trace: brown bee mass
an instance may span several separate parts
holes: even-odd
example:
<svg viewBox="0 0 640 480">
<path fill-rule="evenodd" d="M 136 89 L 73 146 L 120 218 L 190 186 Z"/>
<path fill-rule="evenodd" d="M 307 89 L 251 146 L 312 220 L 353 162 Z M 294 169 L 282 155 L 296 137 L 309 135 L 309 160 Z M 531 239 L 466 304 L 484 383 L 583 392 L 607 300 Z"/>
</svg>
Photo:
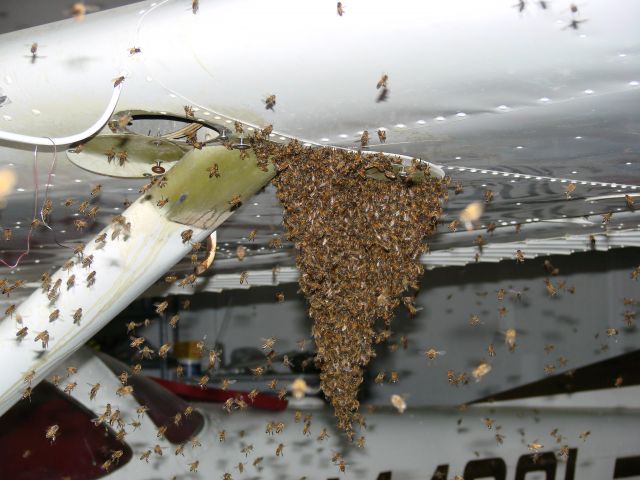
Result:
<svg viewBox="0 0 640 480">
<path fill-rule="evenodd" d="M 304 147 L 295 141 L 283 147 L 252 138 L 252 143 L 259 162 L 271 157 L 279 173 L 273 181 L 284 210 L 284 222 L 288 238 L 298 250 L 297 266 L 300 271 L 300 286 L 309 303 L 309 314 L 314 323 L 312 331 L 317 348 L 316 360 L 321 368 L 321 387 L 334 407 L 339 427 L 350 432 L 353 421 L 358 417 L 358 389 L 363 380 L 363 370 L 374 353 L 372 347 L 379 330 L 387 330 L 402 293 L 409 287 L 417 289 L 417 282 L 424 269 L 418 258 L 426 249 L 423 239 L 433 233 L 442 211 L 440 201 L 446 192 L 446 181 L 429 179 L 422 182 L 377 180 L 368 176 L 366 172 L 374 170 L 390 178 L 396 159 L 380 154 L 364 156 L 352 151 Z M 419 169 L 427 170 L 427 166 L 419 165 Z M 382 294 L 384 302 L 377 301 Z"/>
</svg>

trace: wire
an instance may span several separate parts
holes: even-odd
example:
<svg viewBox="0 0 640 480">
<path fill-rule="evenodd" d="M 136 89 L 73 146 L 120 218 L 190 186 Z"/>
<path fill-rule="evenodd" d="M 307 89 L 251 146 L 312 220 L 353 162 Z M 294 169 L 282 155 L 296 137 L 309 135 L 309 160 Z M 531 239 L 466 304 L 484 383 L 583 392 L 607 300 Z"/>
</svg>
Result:
<svg viewBox="0 0 640 480">
<path fill-rule="evenodd" d="M 34 191 L 34 201 L 33 218 L 35 219 L 37 214 L 38 198 L 38 176 L 37 161 L 38 145 L 35 145 L 34 154 L 33 172 L 35 188 Z M 16 261 L 13 265 L 9 264 L 2 259 L 0 259 L 0 263 L 6 267 L 12 269 L 17 267 L 20 263 L 23 258 L 30 253 L 30 246 L 31 238 L 34 226 L 32 221 L 31 223 L 27 237 L 27 246 L 26 250 L 22 252 Z"/>
</svg>

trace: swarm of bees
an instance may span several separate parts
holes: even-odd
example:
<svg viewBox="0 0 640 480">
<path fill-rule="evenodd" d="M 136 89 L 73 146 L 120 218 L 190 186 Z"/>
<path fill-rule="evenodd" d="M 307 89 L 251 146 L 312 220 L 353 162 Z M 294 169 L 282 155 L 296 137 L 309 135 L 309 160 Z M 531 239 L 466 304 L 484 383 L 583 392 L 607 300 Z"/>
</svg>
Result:
<svg viewBox="0 0 640 480">
<path fill-rule="evenodd" d="M 297 142 L 281 145 L 272 144 L 254 136 L 250 141 L 259 160 L 271 158 L 279 174 L 273 181 L 284 210 L 284 223 L 288 238 L 298 249 L 297 266 L 301 273 L 300 285 L 309 302 L 309 314 L 314 323 L 313 334 L 317 348 L 316 362 L 321 366 L 321 387 L 335 409 L 338 427 L 350 433 L 360 405 L 356 396 L 363 379 L 363 371 L 373 354 L 373 345 L 377 338 L 385 339 L 394 309 L 402 303 L 410 310 L 417 311 L 412 294 L 401 302 L 401 295 L 408 288 L 416 290 L 423 267 L 419 262 L 420 254 L 426 250 L 423 239 L 433 233 L 442 211 L 440 201 L 446 194 L 447 180 L 429 179 L 423 182 L 402 181 L 390 182 L 369 178 L 366 173 L 368 169 L 374 168 L 389 177 L 397 160 L 381 154 L 364 156 L 358 152 L 306 147 Z M 366 130 L 359 141 L 364 148 L 368 143 L 369 136 Z M 383 75 L 378 88 L 385 88 L 387 79 Z M 415 164 L 417 170 L 427 170 L 427 165 Z M 307 198 L 317 198 L 317 203 L 307 202 Z"/>
</svg>

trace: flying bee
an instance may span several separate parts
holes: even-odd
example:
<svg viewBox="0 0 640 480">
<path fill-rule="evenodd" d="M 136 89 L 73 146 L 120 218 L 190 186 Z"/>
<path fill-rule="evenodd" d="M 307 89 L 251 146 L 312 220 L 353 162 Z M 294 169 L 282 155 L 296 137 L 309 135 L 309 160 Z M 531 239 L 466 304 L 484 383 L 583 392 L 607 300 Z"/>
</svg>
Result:
<svg viewBox="0 0 640 480">
<path fill-rule="evenodd" d="M 176 314 L 172 316 L 169 321 L 169 325 L 173 328 L 176 328 L 179 320 L 180 318 L 178 314 Z"/>
<path fill-rule="evenodd" d="M 275 297 L 276 301 L 279 303 L 281 303 L 285 301 L 285 296 L 283 292 L 276 292 Z"/>
<path fill-rule="evenodd" d="M 59 426 L 56 424 L 48 427 L 45 434 L 45 438 L 51 442 L 52 443 L 54 443 L 56 439 L 60 434 L 60 430 Z"/>
<path fill-rule="evenodd" d="M 438 357 L 445 354 L 447 352 L 442 351 L 438 351 L 433 348 L 430 348 L 424 352 L 425 357 L 429 360 L 434 360 Z"/>
<path fill-rule="evenodd" d="M 265 370 L 264 367 L 258 366 L 259 367 L 252 368 L 251 371 L 254 376 L 262 376 Z"/>
<path fill-rule="evenodd" d="M 92 385 L 90 390 L 89 395 L 90 400 L 96 399 L 95 398 L 101 386 L 100 383 L 95 383 L 97 384 Z"/>
<path fill-rule="evenodd" d="M 140 53 L 141 53 L 141 49 L 138 47 L 132 47 L 128 49 L 130 55 L 134 55 Z"/>
<path fill-rule="evenodd" d="M 387 74 L 383 74 L 377 83 L 376 88 L 376 89 L 387 88 L 388 76 Z"/>
<path fill-rule="evenodd" d="M 476 379 L 476 382 L 480 381 L 481 378 L 490 372 L 492 368 L 491 365 L 486 362 L 482 361 L 478 366 L 474 368 L 472 372 L 472 376 Z"/>
<path fill-rule="evenodd" d="M 526 445 L 531 450 L 535 452 L 537 452 L 543 448 L 545 447 L 536 440 L 536 441 L 533 442 Z"/>
<path fill-rule="evenodd" d="M 608 224 L 612 217 L 613 213 L 614 212 L 607 212 L 609 213 L 602 214 L 602 224 Z"/>
<path fill-rule="evenodd" d="M 199 0 L 192 0 L 192 10 L 193 14 L 197 14 L 197 13 L 199 9 Z"/>
<path fill-rule="evenodd" d="M 28 327 L 23 327 L 16 332 L 16 337 L 20 340 L 21 340 L 27 336 L 28 332 Z"/>
<path fill-rule="evenodd" d="M 550 280 L 548 279 L 546 279 L 544 280 L 546 289 L 549 295 L 552 296 L 552 297 L 557 295 L 557 290 Z"/>
<path fill-rule="evenodd" d="M 337 13 L 339 16 L 343 16 L 344 12 L 344 8 L 342 4 L 342 2 L 337 2 Z"/>
<path fill-rule="evenodd" d="M 569 183 L 565 188 L 565 196 L 567 200 L 571 198 L 571 193 L 576 189 L 577 185 L 574 183 Z"/>
<path fill-rule="evenodd" d="M 116 394 L 119 396 L 125 396 L 129 395 L 133 393 L 133 386 L 129 385 L 123 385 L 116 390 Z"/>
<path fill-rule="evenodd" d="M 276 102 L 276 95 L 272 94 L 267 96 L 264 100 L 265 105 L 265 109 L 272 110 L 273 112 Z"/>
<path fill-rule="evenodd" d="M 168 301 L 164 301 L 157 305 L 155 310 L 157 314 L 161 314 L 165 311 L 168 306 Z"/>
<path fill-rule="evenodd" d="M 209 382 L 210 377 L 209 376 L 205 374 L 199 379 L 198 384 L 202 390 L 206 389 Z"/>
<path fill-rule="evenodd" d="M 393 406 L 398 412 L 402 414 L 406 410 L 407 406 L 405 399 L 401 396 L 397 394 L 393 394 L 390 398 L 390 401 Z"/>
<path fill-rule="evenodd" d="M 510 351 L 514 351 L 516 344 L 516 339 L 517 333 L 515 329 L 511 328 L 508 328 L 504 333 L 505 338 L 505 342 L 508 346 Z"/>
<path fill-rule="evenodd" d="M 98 195 L 102 190 L 102 185 L 100 184 L 96 184 L 92 189 L 90 193 L 92 197 Z"/>
<path fill-rule="evenodd" d="M 367 130 L 364 130 L 362 134 L 360 139 L 361 147 L 367 147 L 369 142 L 369 134 Z"/>
<path fill-rule="evenodd" d="M 70 382 L 66 384 L 63 391 L 68 394 L 71 395 L 72 391 L 76 388 L 77 384 L 77 382 Z"/>
<path fill-rule="evenodd" d="M 246 256 L 246 254 L 247 250 L 245 246 L 239 245 L 236 249 L 236 257 L 237 257 L 239 261 L 242 261 Z"/>
<path fill-rule="evenodd" d="M 179 282 L 179 286 L 184 287 L 191 284 L 195 283 L 196 279 L 196 275 L 192 274 L 189 274 L 183 279 Z"/>
<path fill-rule="evenodd" d="M 171 348 L 171 344 L 168 343 L 161 345 L 158 351 L 158 356 L 164 359 Z"/>
<path fill-rule="evenodd" d="M 11 304 L 5 311 L 5 316 L 7 316 L 12 317 L 12 316 L 16 309 L 16 305 L 15 304 Z"/>
<path fill-rule="evenodd" d="M 380 143 L 382 144 L 386 143 L 386 131 L 381 129 L 378 129 L 377 133 Z"/>
<path fill-rule="evenodd" d="M 624 197 L 626 204 L 627 208 L 633 212 L 634 210 L 635 212 L 634 199 L 634 198 L 627 194 Z"/>
<path fill-rule="evenodd" d="M 244 271 L 240 273 L 240 276 L 239 281 L 241 285 L 247 283 L 248 285 L 248 279 L 247 281 L 248 273 L 249 272 Z"/>
<path fill-rule="evenodd" d="M 185 243 L 190 241 L 192 237 L 193 233 L 193 231 L 192 229 L 188 229 L 181 232 L 181 234 L 182 242 Z"/>
<path fill-rule="evenodd" d="M 283 456 L 283 450 L 285 445 L 281 443 L 280 443 L 276 449 L 275 453 L 277 457 L 278 456 Z"/>
<path fill-rule="evenodd" d="M 85 257 L 84 257 L 81 263 L 83 268 L 90 268 L 93 262 L 94 257 L 93 255 L 89 255 Z"/>
<path fill-rule="evenodd" d="M 49 334 L 47 330 L 38 333 L 34 339 L 35 342 L 40 341 L 41 341 L 42 345 L 42 348 L 46 349 L 48 346 L 49 338 Z"/>
</svg>

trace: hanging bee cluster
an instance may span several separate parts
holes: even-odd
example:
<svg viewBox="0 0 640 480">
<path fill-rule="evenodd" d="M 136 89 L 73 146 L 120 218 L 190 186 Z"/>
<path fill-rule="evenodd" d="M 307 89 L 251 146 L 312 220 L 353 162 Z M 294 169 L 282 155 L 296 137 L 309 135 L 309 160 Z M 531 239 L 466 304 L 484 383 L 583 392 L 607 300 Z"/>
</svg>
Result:
<svg viewBox="0 0 640 480">
<path fill-rule="evenodd" d="M 317 348 L 316 360 L 321 369 L 321 387 L 334 406 L 339 428 L 350 431 L 354 421 L 359 419 L 357 393 L 363 378 L 363 369 L 374 355 L 373 344 L 388 339 L 394 309 L 402 302 L 415 314 L 414 296 L 401 297 L 407 288 L 418 290 L 418 279 L 424 270 L 418 258 L 426 249 L 424 238 L 433 233 L 442 212 L 441 199 L 446 195 L 447 181 L 428 178 L 428 165 L 414 161 L 403 177 L 397 173 L 400 159 L 381 154 L 367 154 L 330 148 L 305 147 L 296 142 L 281 147 L 264 141 L 259 134 L 251 140 L 259 161 L 270 156 L 279 173 L 273 181 L 284 210 L 284 223 L 289 240 L 294 243 L 298 251 L 296 262 L 300 273 L 300 286 L 309 303 L 309 314 L 314 323 L 312 332 Z M 369 177 L 371 172 L 379 172 L 389 179 L 408 179 L 404 181 L 383 181 Z M 410 180 L 417 171 L 422 171 L 426 180 L 417 182 Z"/>
</svg>

